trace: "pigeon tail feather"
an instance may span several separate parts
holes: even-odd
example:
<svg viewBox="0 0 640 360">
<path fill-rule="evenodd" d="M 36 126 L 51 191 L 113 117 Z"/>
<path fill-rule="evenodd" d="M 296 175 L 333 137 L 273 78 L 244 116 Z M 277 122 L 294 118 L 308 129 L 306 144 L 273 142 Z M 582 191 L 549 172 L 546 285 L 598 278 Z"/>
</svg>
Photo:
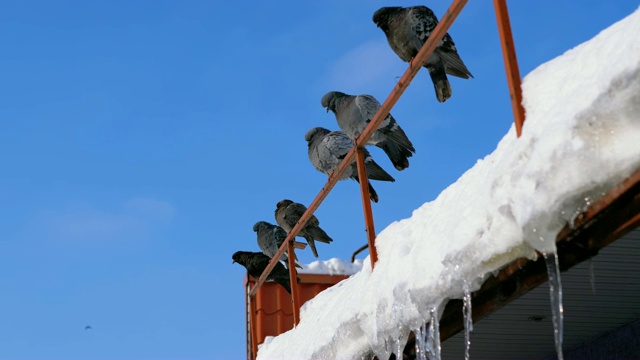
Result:
<svg viewBox="0 0 640 360">
<path fill-rule="evenodd" d="M 413 145 L 407 136 L 403 129 L 398 126 L 396 129 L 387 133 L 386 136 L 396 144 L 397 144 L 403 154 L 407 157 L 411 157 L 414 152 L 415 154 L 415 149 Z"/>
<path fill-rule="evenodd" d="M 452 96 L 452 89 L 447 78 L 443 62 L 439 62 L 433 69 L 429 69 L 429 73 L 433 82 L 436 94 L 437 100 L 442 103 Z"/>
<path fill-rule="evenodd" d="M 370 199 L 375 203 L 378 203 L 379 198 L 378 197 L 377 193 L 374 189 L 370 182 L 368 182 L 369 191 L 370 195 Z"/>
<path fill-rule="evenodd" d="M 311 227 L 307 227 L 304 229 L 306 233 L 312 237 L 314 241 L 315 240 L 328 244 L 332 242 L 333 240 L 324 230 L 319 227 L 315 226 Z"/>
<path fill-rule="evenodd" d="M 291 290 L 290 286 L 288 282 L 282 279 L 276 279 L 275 281 L 281 285 L 289 294 L 291 294 Z"/>
<path fill-rule="evenodd" d="M 373 180 L 384 181 L 395 182 L 395 179 L 383 169 L 374 161 L 365 163 L 365 166 L 367 173 L 368 178 Z"/>
<path fill-rule="evenodd" d="M 303 267 L 299 261 L 298 260 L 296 255 L 296 258 L 294 260 L 295 266 L 296 268 L 300 268 L 302 269 Z M 289 268 L 288 259 L 287 257 L 286 259 L 282 260 L 284 263 L 286 269 L 288 269 Z"/>
<path fill-rule="evenodd" d="M 409 167 L 408 157 L 401 147 L 395 143 L 387 140 L 376 145 L 379 147 L 385 152 L 396 169 L 400 171 L 405 169 Z"/>
<path fill-rule="evenodd" d="M 315 258 L 319 258 L 318 254 L 313 237 L 309 236 L 305 236 L 305 238 L 307 241 L 310 247 Z"/>
<path fill-rule="evenodd" d="M 377 193 L 371 184 L 370 180 L 369 182 L 368 180 L 368 184 L 370 199 L 375 203 L 377 203 L 379 199 Z M 354 176 L 353 179 L 360 183 L 359 178 L 356 176 Z"/>
</svg>

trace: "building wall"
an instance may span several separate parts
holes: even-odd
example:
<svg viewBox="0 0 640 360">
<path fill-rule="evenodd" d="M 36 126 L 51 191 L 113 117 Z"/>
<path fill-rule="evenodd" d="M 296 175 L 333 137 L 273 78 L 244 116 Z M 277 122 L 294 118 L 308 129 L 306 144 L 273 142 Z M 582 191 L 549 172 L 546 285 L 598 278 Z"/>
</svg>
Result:
<svg viewBox="0 0 640 360">
<path fill-rule="evenodd" d="M 581 346 L 564 352 L 564 360 L 571 360 L 598 359 L 640 359 L 640 320 L 635 321 L 620 328 L 601 337 L 585 343 Z"/>
</svg>

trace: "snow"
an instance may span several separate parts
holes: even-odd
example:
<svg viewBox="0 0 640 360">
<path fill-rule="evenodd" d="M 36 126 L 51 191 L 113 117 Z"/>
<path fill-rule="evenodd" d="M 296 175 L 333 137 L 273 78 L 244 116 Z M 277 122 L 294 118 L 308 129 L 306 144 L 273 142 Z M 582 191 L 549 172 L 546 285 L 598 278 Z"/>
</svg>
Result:
<svg viewBox="0 0 640 360">
<path fill-rule="evenodd" d="M 478 162 L 435 199 L 415 210 L 410 218 L 393 223 L 380 233 L 376 241 L 379 259 L 373 272 L 367 257 L 360 272 L 321 293 L 302 307 L 300 323 L 296 328 L 272 339 L 261 347 L 257 359 L 313 359 L 360 358 L 373 354 L 387 359 L 399 340 L 404 345 L 410 331 L 418 329 L 430 320 L 430 312 L 440 313 L 449 298 L 463 298 L 465 286 L 473 291 L 479 288 L 485 278 L 519 257 L 536 258 L 536 250 L 546 254 L 555 252 L 555 236 L 562 227 L 605 192 L 640 167 L 640 37 L 640 11 L 638 10 L 588 41 L 532 71 L 522 82 L 526 120 L 521 138 L 517 139 L 513 126 L 499 143 L 495 151 Z M 343 266 L 336 261 L 335 268 Z M 326 264 L 309 266 L 319 268 Z"/>
<path fill-rule="evenodd" d="M 299 273 L 315 274 L 338 275 L 352 275 L 358 272 L 362 269 L 363 264 L 362 260 L 357 259 L 352 263 L 336 258 L 331 258 L 333 259 L 322 261 L 315 261 L 307 265 L 303 265 L 303 269 L 299 270 Z"/>
</svg>

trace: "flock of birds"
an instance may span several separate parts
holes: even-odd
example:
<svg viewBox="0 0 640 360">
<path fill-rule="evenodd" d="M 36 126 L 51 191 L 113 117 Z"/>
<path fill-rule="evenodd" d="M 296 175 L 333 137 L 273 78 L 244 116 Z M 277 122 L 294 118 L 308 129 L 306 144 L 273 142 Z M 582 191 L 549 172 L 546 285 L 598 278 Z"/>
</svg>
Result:
<svg viewBox="0 0 640 360">
<path fill-rule="evenodd" d="M 322 97 L 321 104 L 327 111 L 332 110 L 342 131 L 333 131 L 320 127 L 311 128 L 304 136 L 308 144 L 308 156 L 314 167 L 324 174 L 331 175 L 354 145 L 355 139 L 362 133 L 382 105 L 371 95 L 351 95 L 336 91 L 330 91 Z M 438 19 L 430 8 L 423 6 L 407 7 L 384 7 L 374 12 L 373 21 L 385 34 L 390 47 L 404 62 L 409 62 L 415 57 L 438 23 Z M 285 199 L 277 203 L 275 214 L 276 225 L 261 220 L 253 226 L 261 252 L 238 251 L 232 255 L 233 262 L 243 265 L 251 276 L 258 279 L 297 222 L 306 210 L 304 205 Z M 452 38 L 447 33 L 424 64 L 428 70 L 439 102 L 445 102 L 453 93 L 446 74 L 466 79 L 473 77 L 459 56 Z M 415 152 L 415 148 L 393 116 L 389 114 L 370 138 L 367 144 L 377 146 L 385 152 L 396 169 L 400 171 L 409 167 L 409 159 Z M 318 257 L 315 241 L 330 244 L 333 240 L 319 226 L 319 220 L 313 215 L 298 235 L 306 240 L 316 258 Z M 374 161 L 369 152 L 365 150 L 365 165 L 369 179 L 392 182 L 396 180 Z M 267 279 L 277 282 L 290 293 L 289 272 L 283 263 L 278 262 Z M 340 179 L 350 178 L 359 182 L 356 163 L 354 161 Z M 378 195 L 369 181 L 368 185 L 371 201 L 378 202 Z M 280 260 L 286 262 L 288 258 L 285 252 Z M 301 267 L 295 258 L 296 267 Z M 305 244 L 297 243 L 303 249 Z"/>
</svg>

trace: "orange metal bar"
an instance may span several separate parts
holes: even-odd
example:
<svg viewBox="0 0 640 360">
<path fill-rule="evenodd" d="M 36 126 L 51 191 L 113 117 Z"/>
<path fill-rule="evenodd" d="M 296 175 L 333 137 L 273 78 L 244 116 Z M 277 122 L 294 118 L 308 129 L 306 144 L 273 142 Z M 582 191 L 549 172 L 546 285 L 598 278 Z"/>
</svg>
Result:
<svg viewBox="0 0 640 360">
<path fill-rule="evenodd" d="M 343 275 L 338 275 L 316 274 L 306 274 L 302 273 L 297 276 L 301 279 L 300 284 L 311 284 L 315 285 L 322 284 L 328 284 L 332 285 L 336 284 L 341 281 L 349 278 L 349 276 Z"/>
<path fill-rule="evenodd" d="M 294 227 L 289 233 L 285 242 L 286 244 L 297 235 L 343 174 L 353 161 L 355 156 L 357 146 L 364 146 L 368 141 L 374 132 L 389 113 L 391 109 L 406 89 L 410 83 L 447 31 L 468 0 L 454 0 L 452 4 L 416 56 L 410 63 L 409 67 L 405 72 L 381 107 L 372 119 L 370 123 L 355 141 L 356 146 L 349 151 L 335 172 L 330 175 L 327 183 L 321 190 Z M 262 284 L 275 266 L 275 264 L 285 251 L 286 245 L 283 243 L 250 292 L 250 296 L 254 296 L 258 289 Z"/>
<path fill-rule="evenodd" d="M 518 64 L 515 52 L 515 47 L 512 34 L 506 0 L 494 0 L 494 6 L 496 14 L 498 27 L 502 48 L 508 85 L 509 88 L 517 136 L 521 136 L 523 124 L 525 120 L 525 112 L 522 103 L 522 97 L 521 80 L 519 72 Z"/>
<path fill-rule="evenodd" d="M 248 313 L 249 329 L 250 345 L 250 350 L 249 354 L 251 354 L 250 359 L 252 360 L 257 357 L 258 346 L 257 341 L 256 315 L 257 311 L 255 301 L 252 301 L 252 298 L 247 291 L 246 295 L 248 307 L 247 309 Z M 249 285 L 247 280 L 244 281 L 247 282 L 246 289 L 249 289 Z"/>
<path fill-rule="evenodd" d="M 299 323 L 299 311 L 300 305 L 298 304 L 299 296 L 299 292 L 297 280 L 297 273 L 295 265 L 294 240 L 290 239 L 287 243 L 288 247 L 288 263 L 290 282 L 291 293 L 293 312 L 293 318 L 294 326 Z"/>
<path fill-rule="evenodd" d="M 376 236 L 372 212 L 369 188 L 368 185 L 368 178 L 364 161 L 364 147 L 357 147 L 357 151 L 356 155 L 358 175 L 360 186 L 365 222 L 371 265 L 372 269 L 373 269 L 378 258 L 375 243 Z"/>
</svg>

